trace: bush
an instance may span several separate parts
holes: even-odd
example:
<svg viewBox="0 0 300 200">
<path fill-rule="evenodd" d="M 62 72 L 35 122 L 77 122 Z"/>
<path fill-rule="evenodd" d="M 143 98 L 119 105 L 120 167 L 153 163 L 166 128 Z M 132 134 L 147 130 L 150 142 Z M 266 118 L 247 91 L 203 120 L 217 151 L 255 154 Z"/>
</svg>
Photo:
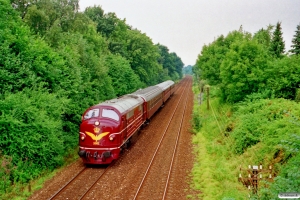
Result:
<svg viewBox="0 0 300 200">
<path fill-rule="evenodd" d="M 64 98 L 59 97 L 54 94 L 49 94 L 47 91 L 40 89 L 35 90 L 25 89 L 23 91 L 15 94 L 5 94 L 3 99 L 0 100 L 0 107 L 2 108 L 0 114 L 0 133 L 0 147 L 4 155 L 10 155 L 12 164 L 16 167 L 13 171 L 10 179 L 14 182 L 20 181 L 25 182 L 39 175 L 40 172 L 44 169 L 53 169 L 63 163 L 63 156 L 67 149 L 65 143 L 66 138 L 65 134 L 62 130 L 62 123 L 61 114 L 63 113 L 68 101 Z"/>
<path fill-rule="evenodd" d="M 192 115 L 193 123 L 192 121 L 192 126 L 195 131 L 199 131 L 201 127 L 201 118 L 199 113 L 194 109 Z"/>
<path fill-rule="evenodd" d="M 279 144 L 282 139 L 289 137 L 293 133 L 300 129 L 296 124 L 290 122 L 290 118 L 292 115 L 291 111 L 293 111 L 294 115 L 298 115 L 300 111 L 296 103 L 286 100 L 282 99 L 270 100 L 265 100 L 253 100 L 251 103 L 247 102 L 241 103 L 236 106 L 236 111 L 235 116 L 236 116 L 233 120 L 237 122 L 234 129 L 230 135 L 235 139 L 234 149 L 236 153 L 241 154 L 248 148 L 256 144 L 261 141 L 266 144 L 275 148 Z M 236 118 L 238 115 L 238 119 Z"/>
</svg>

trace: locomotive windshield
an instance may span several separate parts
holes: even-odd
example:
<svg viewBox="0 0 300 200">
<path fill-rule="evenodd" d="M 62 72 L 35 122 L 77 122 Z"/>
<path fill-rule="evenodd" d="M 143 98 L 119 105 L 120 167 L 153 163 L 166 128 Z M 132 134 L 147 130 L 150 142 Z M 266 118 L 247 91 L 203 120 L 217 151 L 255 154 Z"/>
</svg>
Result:
<svg viewBox="0 0 300 200">
<path fill-rule="evenodd" d="M 110 109 L 105 109 L 105 107 L 102 111 L 102 117 L 108 118 L 118 121 L 120 120 L 119 116 L 115 111 Z"/>
<path fill-rule="evenodd" d="M 86 120 L 94 117 L 98 117 L 99 115 L 99 109 L 91 109 L 93 110 L 89 110 L 84 116 L 84 120 Z"/>
</svg>

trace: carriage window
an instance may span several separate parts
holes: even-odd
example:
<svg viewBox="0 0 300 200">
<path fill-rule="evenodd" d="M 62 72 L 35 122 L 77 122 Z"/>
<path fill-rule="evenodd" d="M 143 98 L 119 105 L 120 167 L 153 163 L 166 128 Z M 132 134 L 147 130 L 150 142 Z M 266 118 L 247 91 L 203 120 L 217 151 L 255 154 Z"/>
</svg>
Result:
<svg viewBox="0 0 300 200">
<path fill-rule="evenodd" d="M 99 109 L 93 109 L 91 110 L 90 110 L 87 112 L 86 113 L 84 116 L 84 120 L 89 119 L 94 117 L 98 117 L 99 115 Z"/>
<path fill-rule="evenodd" d="M 110 118 L 114 120 L 119 121 L 119 117 L 117 113 L 113 110 L 107 109 L 103 109 L 102 112 L 102 117 Z"/>
</svg>

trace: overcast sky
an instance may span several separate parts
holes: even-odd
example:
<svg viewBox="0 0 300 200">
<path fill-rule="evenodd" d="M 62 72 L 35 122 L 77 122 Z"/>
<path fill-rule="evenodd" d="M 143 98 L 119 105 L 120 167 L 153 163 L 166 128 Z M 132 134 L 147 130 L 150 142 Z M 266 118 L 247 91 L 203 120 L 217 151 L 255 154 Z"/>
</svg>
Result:
<svg viewBox="0 0 300 200">
<path fill-rule="evenodd" d="M 168 47 L 170 52 L 175 52 L 182 60 L 185 65 L 194 65 L 201 50 L 204 44 L 208 44 L 214 41 L 214 39 L 221 35 L 226 36 L 230 31 L 238 30 L 241 24 L 244 30 L 253 33 L 257 32 L 260 28 L 265 28 L 270 24 L 275 25 L 278 21 L 281 22 L 284 41 L 286 46 L 286 50 L 290 49 L 292 39 L 295 34 L 296 28 L 300 23 L 300 0 L 203 0 L 80 0 L 80 10 L 83 11 L 89 6 L 100 5 L 105 13 L 112 12 L 116 13 L 117 17 L 121 19 L 126 19 L 126 23 L 134 28 L 136 28 L 151 38 L 154 44 L 159 43 Z"/>
</svg>

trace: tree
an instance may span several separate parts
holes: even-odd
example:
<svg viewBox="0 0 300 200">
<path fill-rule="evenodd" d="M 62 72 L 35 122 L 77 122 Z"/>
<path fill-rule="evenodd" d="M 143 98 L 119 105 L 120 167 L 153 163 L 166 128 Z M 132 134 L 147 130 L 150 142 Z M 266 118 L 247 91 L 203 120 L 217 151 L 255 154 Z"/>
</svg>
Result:
<svg viewBox="0 0 300 200">
<path fill-rule="evenodd" d="M 168 79 L 168 77 L 169 77 L 174 80 L 176 80 L 182 77 L 182 69 L 184 65 L 180 58 L 178 57 L 176 53 L 172 52 L 173 53 L 169 53 L 169 49 L 165 46 L 160 44 L 156 44 L 156 45 L 158 48 L 158 49 L 160 56 L 158 59 L 159 65 L 160 63 L 163 67 L 163 71 L 164 77 L 162 81 Z"/>
<path fill-rule="evenodd" d="M 182 76 L 182 69 L 184 65 L 184 64 L 181 59 L 180 56 L 179 58 L 175 52 L 172 52 L 171 55 L 173 59 L 175 70 L 175 72 L 171 75 L 173 76 L 171 76 L 173 80 L 176 80 L 181 78 Z"/>
<path fill-rule="evenodd" d="M 154 45 L 152 41 L 146 34 L 142 33 L 138 30 L 129 30 L 128 33 L 128 37 L 127 52 L 128 56 L 126 57 L 128 61 L 129 60 L 131 67 L 139 77 L 141 81 L 147 85 L 152 85 L 158 83 L 159 71 L 161 73 L 162 67 L 157 61 L 159 57 L 158 47 Z"/>
<path fill-rule="evenodd" d="M 200 70 L 194 69 L 195 72 L 199 72 L 201 71 L 201 79 L 205 79 L 206 80 L 212 85 L 216 85 L 221 83 L 220 74 L 220 67 L 226 54 L 229 50 L 232 44 L 236 43 L 237 42 L 245 40 L 243 39 L 249 37 L 247 33 L 245 32 L 242 33 L 238 31 L 234 31 L 232 32 L 231 32 L 225 37 L 222 35 L 217 38 L 214 42 L 208 45 L 204 45 L 200 54 L 196 62 L 195 68 L 199 68 Z"/>
<path fill-rule="evenodd" d="M 275 59 L 272 61 L 268 63 L 270 63 L 268 69 L 264 72 L 263 76 L 265 76 L 266 84 L 266 88 L 274 92 L 275 97 L 280 98 L 291 99 L 295 99 L 297 92 L 297 88 L 299 88 L 300 82 L 300 57 L 298 56 L 292 56 L 290 57 L 283 57 L 283 58 L 279 60 Z"/>
<path fill-rule="evenodd" d="M 263 86 L 264 80 L 262 80 L 263 76 L 263 71 L 267 66 L 267 60 L 268 56 L 262 45 L 257 44 L 257 42 L 250 40 L 243 40 L 245 41 L 233 43 L 230 50 L 226 55 L 221 65 L 220 71 L 220 75 L 222 82 L 221 87 L 221 91 L 223 100 L 230 102 L 237 102 L 242 100 L 248 95 L 254 92 L 258 92 L 261 86 Z"/>
<path fill-rule="evenodd" d="M 300 54 L 300 25 L 297 25 L 297 30 L 295 32 L 297 33 L 294 36 L 293 40 L 292 38 L 292 46 L 291 44 L 292 49 L 289 51 L 292 53 L 298 55 Z"/>
<path fill-rule="evenodd" d="M 281 23 L 279 22 L 277 22 L 275 30 L 273 33 L 273 34 L 270 45 L 270 51 L 272 55 L 276 58 L 280 58 L 284 52 L 285 46 L 285 44 L 283 40 L 281 28 Z"/>
<path fill-rule="evenodd" d="M 112 85 L 114 89 L 116 96 L 121 96 L 135 91 L 140 88 L 141 88 L 141 83 L 139 79 L 138 75 L 136 75 L 130 66 L 129 62 L 125 58 L 120 56 L 121 55 L 108 55 L 106 59 L 106 65 L 109 66 L 109 70 L 108 75 L 111 77 L 112 81 Z"/>
<path fill-rule="evenodd" d="M 273 25 L 269 25 L 268 27 L 267 25 L 267 29 L 263 29 L 263 28 L 259 30 L 259 31 L 254 34 L 253 39 L 257 41 L 260 45 L 261 44 L 265 46 L 265 48 L 269 49 L 270 47 L 271 40 L 272 34 L 272 32 L 271 32 L 274 27 Z"/>
</svg>

